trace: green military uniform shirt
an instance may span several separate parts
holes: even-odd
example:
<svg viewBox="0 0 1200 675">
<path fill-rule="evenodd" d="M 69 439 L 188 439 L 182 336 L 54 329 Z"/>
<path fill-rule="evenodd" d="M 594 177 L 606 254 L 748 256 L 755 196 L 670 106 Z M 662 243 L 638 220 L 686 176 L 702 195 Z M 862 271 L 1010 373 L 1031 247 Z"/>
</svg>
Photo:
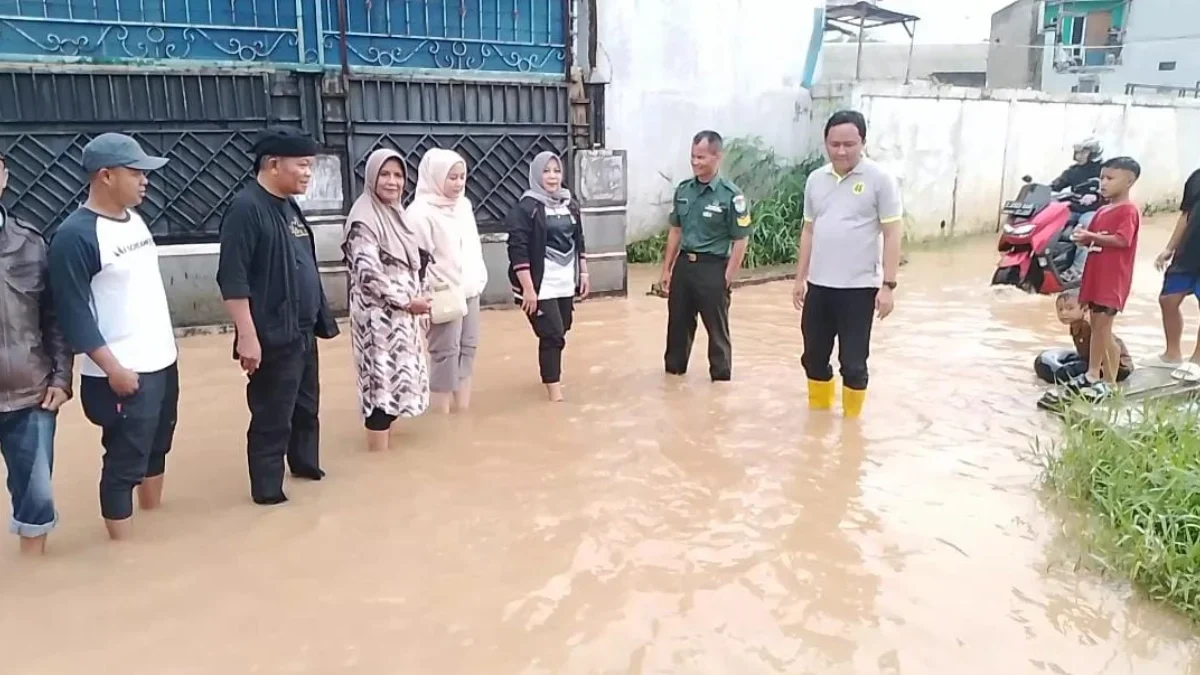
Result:
<svg viewBox="0 0 1200 675">
<path fill-rule="evenodd" d="M 725 257 L 729 255 L 732 242 L 749 236 L 752 232 L 750 215 L 743 193 L 735 184 L 717 174 L 709 183 L 703 183 L 694 177 L 681 182 L 675 190 L 669 224 L 682 228 L 681 250 L 685 252 L 706 254 Z"/>
</svg>

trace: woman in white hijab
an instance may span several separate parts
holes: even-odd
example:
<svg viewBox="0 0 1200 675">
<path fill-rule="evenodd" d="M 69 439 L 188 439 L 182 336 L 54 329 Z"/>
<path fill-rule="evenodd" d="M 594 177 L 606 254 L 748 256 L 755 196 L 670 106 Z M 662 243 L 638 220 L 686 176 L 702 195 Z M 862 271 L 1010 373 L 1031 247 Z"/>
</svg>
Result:
<svg viewBox="0 0 1200 675">
<path fill-rule="evenodd" d="M 406 213 L 407 220 L 423 238 L 423 247 L 433 256 L 428 272 L 433 289 L 429 337 L 431 409 L 447 414 L 453 407 L 461 411 L 469 408 L 474 365 L 480 330 L 479 298 L 487 282 L 487 273 L 472 204 L 465 194 L 467 171 L 465 160 L 452 150 L 431 149 L 423 156 L 419 166 L 415 196 Z"/>
</svg>

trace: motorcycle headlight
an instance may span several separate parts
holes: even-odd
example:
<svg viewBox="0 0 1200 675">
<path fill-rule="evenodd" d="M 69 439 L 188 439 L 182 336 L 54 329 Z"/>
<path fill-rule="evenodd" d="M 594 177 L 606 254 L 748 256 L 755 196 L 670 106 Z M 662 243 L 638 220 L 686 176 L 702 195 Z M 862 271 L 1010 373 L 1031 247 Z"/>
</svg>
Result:
<svg viewBox="0 0 1200 675">
<path fill-rule="evenodd" d="M 1033 231 L 1034 227 L 1033 223 L 1026 223 L 1016 226 L 1006 226 L 1006 231 L 1013 236 L 1025 236 L 1029 234 Z"/>
</svg>

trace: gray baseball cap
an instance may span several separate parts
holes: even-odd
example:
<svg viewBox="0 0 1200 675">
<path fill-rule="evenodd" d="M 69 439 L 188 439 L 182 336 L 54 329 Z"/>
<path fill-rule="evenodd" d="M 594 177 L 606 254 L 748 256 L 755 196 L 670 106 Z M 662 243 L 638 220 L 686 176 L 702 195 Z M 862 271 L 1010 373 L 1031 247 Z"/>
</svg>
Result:
<svg viewBox="0 0 1200 675">
<path fill-rule="evenodd" d="M 82 156 L 82 164 L 86 174 L 91 175 L 102 169 L 122 167 L 144 171 L 156 170 L 168 163 L 169 159 L 148 155 L 134 138 L 123 134 L 109 132 L 95 137 L 84 146 Z"/>
</svg>

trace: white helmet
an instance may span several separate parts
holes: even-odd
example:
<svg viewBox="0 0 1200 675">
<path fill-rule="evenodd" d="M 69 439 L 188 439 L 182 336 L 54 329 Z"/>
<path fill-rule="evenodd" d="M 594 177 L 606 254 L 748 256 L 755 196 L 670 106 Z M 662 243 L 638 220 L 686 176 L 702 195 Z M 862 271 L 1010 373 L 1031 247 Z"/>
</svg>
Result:
<svg viewBox="0 0 1200 675">
<path fill-rule="evenodd" d="M 1092 137 L 1088 137 L 1074 144 L 1073 148 L 1075 155 L 1083 151 L 1088 151 L 1088 162 L 1097 161 L 1102 157 L 1103 151 L 1103 147 L 1099 139 Z"/>
</svg>

